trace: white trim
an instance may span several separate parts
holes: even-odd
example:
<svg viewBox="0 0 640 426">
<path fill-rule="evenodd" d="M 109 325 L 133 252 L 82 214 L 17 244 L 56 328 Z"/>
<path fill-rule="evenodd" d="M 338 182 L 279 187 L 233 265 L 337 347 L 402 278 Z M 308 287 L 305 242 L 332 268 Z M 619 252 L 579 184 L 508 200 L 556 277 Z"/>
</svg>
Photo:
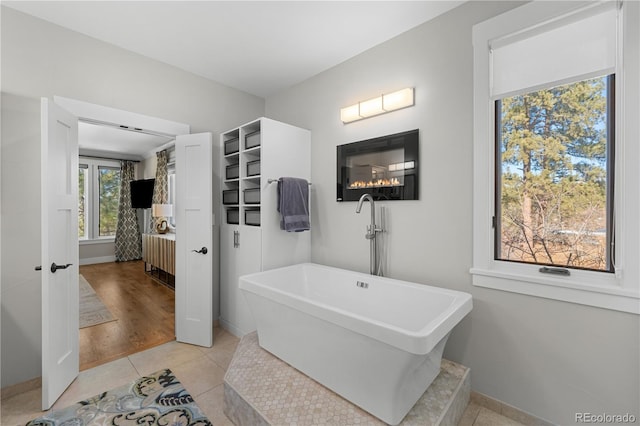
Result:
<svg viewBox="0 0 640 426">
<path fill-rule="evenodd" d="M 121 160 L 138 162 L 142 161 L 143 157 L 139 155 L 122 153 L 104 150 L 96 150 L 92 149 L 80 148 L 79 151 L 79 157 L 101 157 L 106 159 Z"/>
<path fill-rule="evenodd" d="M 493 233 L 491 223 L 494 212 L 494 140 L 493 136 L 494 110 L 490 92 L 490 42 L 583 8 L 585 3 L 535 1 L 474 26 L 473 31 L 474 60 L 474 145 L 473 222 L 473 266 L 470 270 L 473 285 L 483 287 L 632 313 L 640 315 L 640 227 L 638 219 L 640 215 L 640 143 L 640 124 L 637 118 L 640 114 L 640 5 L 636 2 L 623 2 L 623 20 L 618 37 L 619 50 L 616 67 L 616 150 L 615 191 L 616 274 L 571 269 L 571 277 L 548 276 L 537 272 L 540 266 L 493 260 Z"/>
<path fill-rule="evenodd" d="M 246 334 L 245 333 L 237 327 L 230 322 L 220 317 L 219 320 L 220 326 L 227 331 L 237 337 L 241 337 Z"/>
<path fill-rule="evenodd" d="M 96 264 L 103 263 L 108 263 L 115 262 L 116 260 L 115 255 L 113 256 L 106 256 L 90 258 L 83 258 L 79 259 L 79 264 L 82 265 Z"/>
<path fill-rule="evenodd" d="M 97 239 L 79 239 L 79 242 L 80 246 L 88 245 L 103 244 L 109 244 L 109 243 L 113 244 L 115 241 L 115 237 L 111 236 L 112 237 L 104 237 Z"/>
<path fill-rule="evenodd" d="M 470 272 L 473 274 L 473 285 L 488 288 L 556 300 L 626 312 L 640 314 L 640 296 L 634 292 L 618 289 L 608 289 L 603 287 L 554 282 L 550 280 L 536 280 L 530 276 L 504 273 L 496 271 L 471 268 Z"/>
<path fill-rule="evenodd" d="M 186 124 L 113 108 L 64 97 L 58 96 L 54 96 L 54 102 L 78 117 L 81 121 L 84 120 L 121 125 L 145 130 L 150 132 L 173 136 L 190 133 L 190 126 Z"/>
</svg>

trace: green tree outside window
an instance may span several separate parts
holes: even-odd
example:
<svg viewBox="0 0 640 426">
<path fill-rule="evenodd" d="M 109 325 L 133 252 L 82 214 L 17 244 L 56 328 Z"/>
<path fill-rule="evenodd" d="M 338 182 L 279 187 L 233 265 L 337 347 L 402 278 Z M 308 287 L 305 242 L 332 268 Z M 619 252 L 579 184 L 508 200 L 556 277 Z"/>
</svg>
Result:
<svg viewBox="0 0 640 426">
<path fill-rule="evenodd" d="M 109 168 L 105 167 L 99 167 L 99 220 L 99 236 L 115 236 L 117 224 L 118 207 L 119 203 L 120 179 L 120 169 Z"/>
</svg>

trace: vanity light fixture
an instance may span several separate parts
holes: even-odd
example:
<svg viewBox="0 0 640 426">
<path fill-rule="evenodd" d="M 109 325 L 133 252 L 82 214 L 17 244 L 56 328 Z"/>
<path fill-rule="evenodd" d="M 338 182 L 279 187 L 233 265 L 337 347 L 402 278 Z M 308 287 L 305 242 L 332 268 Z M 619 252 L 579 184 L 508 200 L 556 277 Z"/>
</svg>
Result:
<svg viewBox="0 0 640 426">
<path fill-rule="evenodd" d="M 359 102 L 356 104 L 342 108 L 340 112 L 342 122 L 345 124 L 352 122 L 386 113 L 414 105 L 414 88 L 406 88 L 401 90 L 387 94 L 382 95 L 368 100 Z"/>
</svg>

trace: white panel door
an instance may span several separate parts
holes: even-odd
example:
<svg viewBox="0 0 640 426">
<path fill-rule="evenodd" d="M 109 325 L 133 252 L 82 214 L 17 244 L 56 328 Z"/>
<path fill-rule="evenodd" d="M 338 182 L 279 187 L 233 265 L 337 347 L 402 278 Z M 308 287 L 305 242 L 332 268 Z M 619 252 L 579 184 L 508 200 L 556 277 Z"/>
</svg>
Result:
<svg viewBox="0 0 640 426">
<path fill-rule="evenodd" d="M 78 121 L 75 117 L 47 99 L 42 97 L 41 106 L 41 240 L 42 300 L 42 408 L 47 411 L 79 373 L 79 304 L 78 265 L 79 261 L 78 242 Z"/>
<path fill-rule="evenodd" d="M 214 253 L 212 243 L 213 239 L 212 208 L 212 135 L 207 133 L 180 136 L 176 138 L 176 276 L 175 290 L 176 300 L 176 339 L 182 342 L 209 347 L 213 345 L 213 302 L 212 257 Z"/>
</svg>

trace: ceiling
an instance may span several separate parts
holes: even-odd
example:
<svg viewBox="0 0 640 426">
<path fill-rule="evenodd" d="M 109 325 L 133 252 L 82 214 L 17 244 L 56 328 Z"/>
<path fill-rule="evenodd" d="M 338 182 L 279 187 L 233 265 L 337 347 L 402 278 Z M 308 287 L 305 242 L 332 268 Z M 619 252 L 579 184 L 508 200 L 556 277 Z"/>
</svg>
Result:
<svg viewBox="0 0 640 426">
<path fill-rule="evenodd" d="M 109 43 L 260 97 L 266 97 L 303 81 L 364 51 L 460 5 L 463 1 L 443 1 L 2 1 L 4 5 Z"/>
<path fill-rule="evenodd" d="M 4 5 L 53 23 L 243 91 L 263 98 L 299 83 L 364 51 L 460 5 L 463 1 L 442 1 L 1 1 Z M 166 143 L 169 139 L 109 127 L 81 123 L 79 130 L 80 148 L 82 153 L 137 160 Z"/>
<path fill-rule="evenodd" d="M 80 155 L 98 156 L 122 159 L 141 160 L 149 153 L 166 144 L 172 140 L 172 138 L 148 134 L 130 130 L 124 130 L 117 127 L 88 123 L 80 121 L 78 124 L 78 132 Z"/>
</svg>

